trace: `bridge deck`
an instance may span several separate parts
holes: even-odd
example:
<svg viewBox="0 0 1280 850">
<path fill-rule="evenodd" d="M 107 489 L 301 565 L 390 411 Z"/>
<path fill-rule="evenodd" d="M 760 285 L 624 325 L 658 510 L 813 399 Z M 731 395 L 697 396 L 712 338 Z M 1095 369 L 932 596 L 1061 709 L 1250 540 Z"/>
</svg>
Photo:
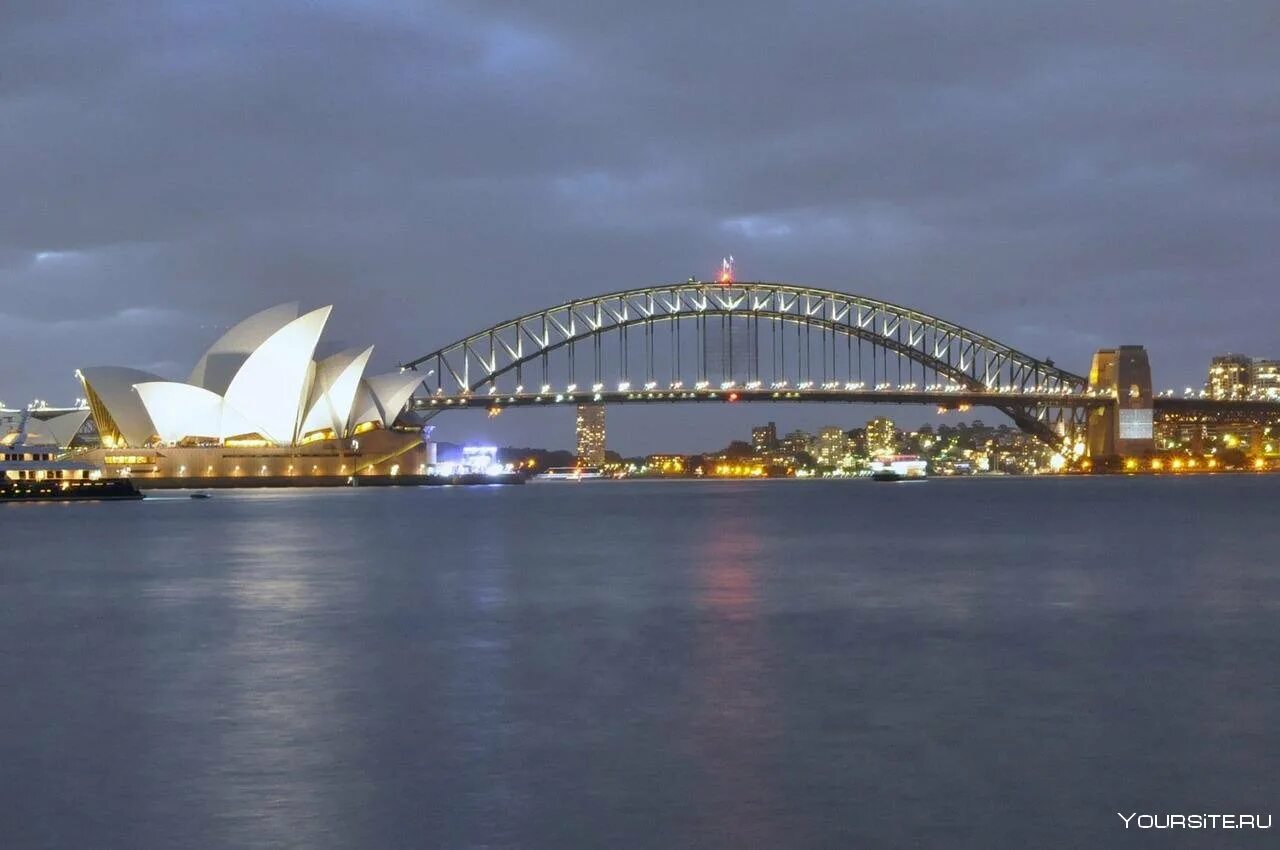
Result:
<svg viewBox="0 0 1280 850">
<path fill-rule="evenodd" d="M 1113 398 L 1065 393 L 882 390 L 735 388 L 709 388 L 694 388 L 612 391 L 569 391 L 538 393 L 475 393 L 463 395 L 438 395 L 413 399 L 412 406 L 415 410 L 438 410 L 452 408 L 497 408 L 586 403 L 621 404 L 691 402 L 725 403 L 748 402 L 816 402 L 882 404 L 931 404 L 941 407 L 978 406 L 1041 405 L 1068 408 L 1081 408 L 1111 403 Z"/>
<path fill-rule="evenodd" d="M 1084 393 L 994 392 L 933 390 L 789 388 L 720 388 L 709 387 L 641 390 L 589 390 L 507 393 L 476 393 L 413 398 L 411 408 L 420 411 L 459 408 L 525 407 L 561 404 L 598 403 L 612 404 L 778 402 L 813 402 L 879 404 L 925 404 L 952 409 L 962 406 L 1041 406 L 1079 409 L 1114 404 L 1115 398 L 1108 395 Z M 1196 398 L 1158 397 L 1152 401 L 1156 412 L 1209 415 L 1271 415 L 1280 417 L 1280 400 L 1219 400 Z"/>
</svg>

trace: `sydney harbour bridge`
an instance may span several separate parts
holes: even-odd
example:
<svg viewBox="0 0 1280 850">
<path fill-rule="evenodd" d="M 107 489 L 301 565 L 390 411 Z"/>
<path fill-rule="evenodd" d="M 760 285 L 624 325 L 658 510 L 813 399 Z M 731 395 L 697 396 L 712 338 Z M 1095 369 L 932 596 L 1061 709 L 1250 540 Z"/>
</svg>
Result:
<svg viewBox="0 0 1280 850">
<path fill-rule="evenodd" d="M 827 289 L 763 282 L 690 281 L 629 290 L 575 300 L 504 321 L 401 365 L 424 376 L 411 408 L 429 415 L 457 408 L 501 409 L 587 403 L 622 404 L 774 402 L 825 402 L 933 405 L 944 411 L 984 406 L 1003 412 L 1021 429 L 1059 447 L 1079 441 L 1089 420 L 1125 402 L 1117 386 L 1090 385 L 1089 379 L 942 318 L 879 299 Z M 1263 401 L 1219 401 L 1197 397 L 1154 397 L 1148 380 L 1141 392 L 1156 416 L 1165 413 L 1203 417 L 1280 417 L 1280 403 Z"/>
</svg>

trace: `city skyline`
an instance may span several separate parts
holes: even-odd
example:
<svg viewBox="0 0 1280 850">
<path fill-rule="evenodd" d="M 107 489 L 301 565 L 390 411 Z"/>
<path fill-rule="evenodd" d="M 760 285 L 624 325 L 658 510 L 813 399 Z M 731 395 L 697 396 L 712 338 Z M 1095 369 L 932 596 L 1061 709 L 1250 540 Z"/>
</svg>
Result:
<svg viewBox="0 0 1280 850">
<path fill-rule="evenodd" d="M 784 401 L 767 404 L 661 405 L 671 417 L 699 417 L 706 427 L 693 431 L 677 428 L 647 432 L 638 440 L 627 426 L 627 416 L 644 410 L 630 405 L 612 405 L 607 450 L 629 458 L 668 453 L 691 455 L 716 452 L 726 437 L 754 441 L 767 416 L 778 435 L 796 431 L 819 432 L 832 426 L 848 431 L 882 418 L 909 430 L 932 427 L 938 428 L 976 421 L 991 427 L 1011 424 L 1004 414 L 993 408 L 981 408 L 966 415 L 958 410 L 941 411 L 919 406 L 899 404 L 834 404 L 789 403 Z M 576 453 L 582 437 L 582 408 L 604 408 L 591 404 L 575 407 L 514 410 L 508 416 L 496 418 L 482 410 L 456 410 L 432 421 L 437 439 L 460 445 L 536 446 L 547 451 Z M 1280 395 L 1280 361 L 1224 353 L 1210 358 L 1204 380 L 1197 386 L 1183 389 L 1210 399 L 1254 398 L 1276 400 Z M 523 421 L 527 419 L 560 422 L 569 411 L 568 425 L 542 443 L 533 439 Z M 40 399 L 37 407 L 45 418 L 60 410 L 66 420 L 82 423 L 90 408 L 79 398 L 78 420 L 72 404 L 52 404 Z M 12 406 L 0 402 L 0 426 L 17 427 L 24 405 Z M 1234 430 L 1236 423 L 1228 417 L 1215 428 L 1225 433 Z M 621 442 L 615 430 L 617 419 L 623 419 Z M 592 445 L 600 443 L 593 433 Z"/>
</svg>

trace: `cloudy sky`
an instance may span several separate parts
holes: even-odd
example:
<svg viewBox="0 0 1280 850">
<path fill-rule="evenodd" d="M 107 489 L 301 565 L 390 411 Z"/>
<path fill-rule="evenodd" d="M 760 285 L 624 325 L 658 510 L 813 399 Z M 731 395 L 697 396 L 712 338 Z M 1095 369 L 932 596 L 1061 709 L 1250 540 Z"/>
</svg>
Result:
<svg viewBox="0 0 1280 850">
<path fill-rule="evenodd" d="M 1208 356 L 1224 349 L 1280 358 L 1280 5 L 1273 1 L 1043 3 L 987 0 L 793 3 L 579 0 L 343 0 L 211 2 L 0 0 L 0 398 L 14 406 L 36 397 L 67 403 L 77 395 L 74 368 L 110 362 L 181 378 L 223 327 L 282 300 L 337 306 L 328 336 L 337 343 L 376 343 L 375 365 L 389 368 L 503 319 L 576 296 L 713 274 L 723 253 L 738 257 L 741 278 L 788 281 L 863 293 L 921 308 L 1082 372 L 1097 346 L 1147 344 L 1159 388 L 1201 383 Z M 611 444 L 625 452 L 716 447 L 764 417 L 785 427 L 859 423 L 867 408 L 720 408 L 621 409 L 611 412 Z M 497 419 L 439 419 L 443 437 L 568 446 L 568 414 L 514 410 Z"/>
</svg>

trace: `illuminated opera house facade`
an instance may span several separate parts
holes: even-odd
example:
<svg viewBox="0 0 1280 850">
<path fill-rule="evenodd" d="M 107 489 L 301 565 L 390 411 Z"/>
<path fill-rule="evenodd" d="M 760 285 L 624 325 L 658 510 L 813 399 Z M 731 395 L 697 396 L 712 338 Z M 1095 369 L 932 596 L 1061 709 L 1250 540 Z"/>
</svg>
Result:
<svg viewBox="0 0 1280 850">
<path fill-rule="evenodd" d="M 419 379 L 414 373 L 365 374 L 373 348 L 345 350 L 319 360 L 314 355 L 333 307 L 323 307 L 300 315 L 296 302 L 264 310 L 235 325 L 203 354 L 185 382 L 173 381 L 136 369 L 106 366 L 77 370 L 100 442 L 87 456 L 105 466 L 106 474 L 169 480 L 257 479 L 263 483 L 337 483 L 368 476 L 380 477 L 411 476 L 425 471 L 426 456 L 420 429 L 397 423 Z"/>
</svg>

